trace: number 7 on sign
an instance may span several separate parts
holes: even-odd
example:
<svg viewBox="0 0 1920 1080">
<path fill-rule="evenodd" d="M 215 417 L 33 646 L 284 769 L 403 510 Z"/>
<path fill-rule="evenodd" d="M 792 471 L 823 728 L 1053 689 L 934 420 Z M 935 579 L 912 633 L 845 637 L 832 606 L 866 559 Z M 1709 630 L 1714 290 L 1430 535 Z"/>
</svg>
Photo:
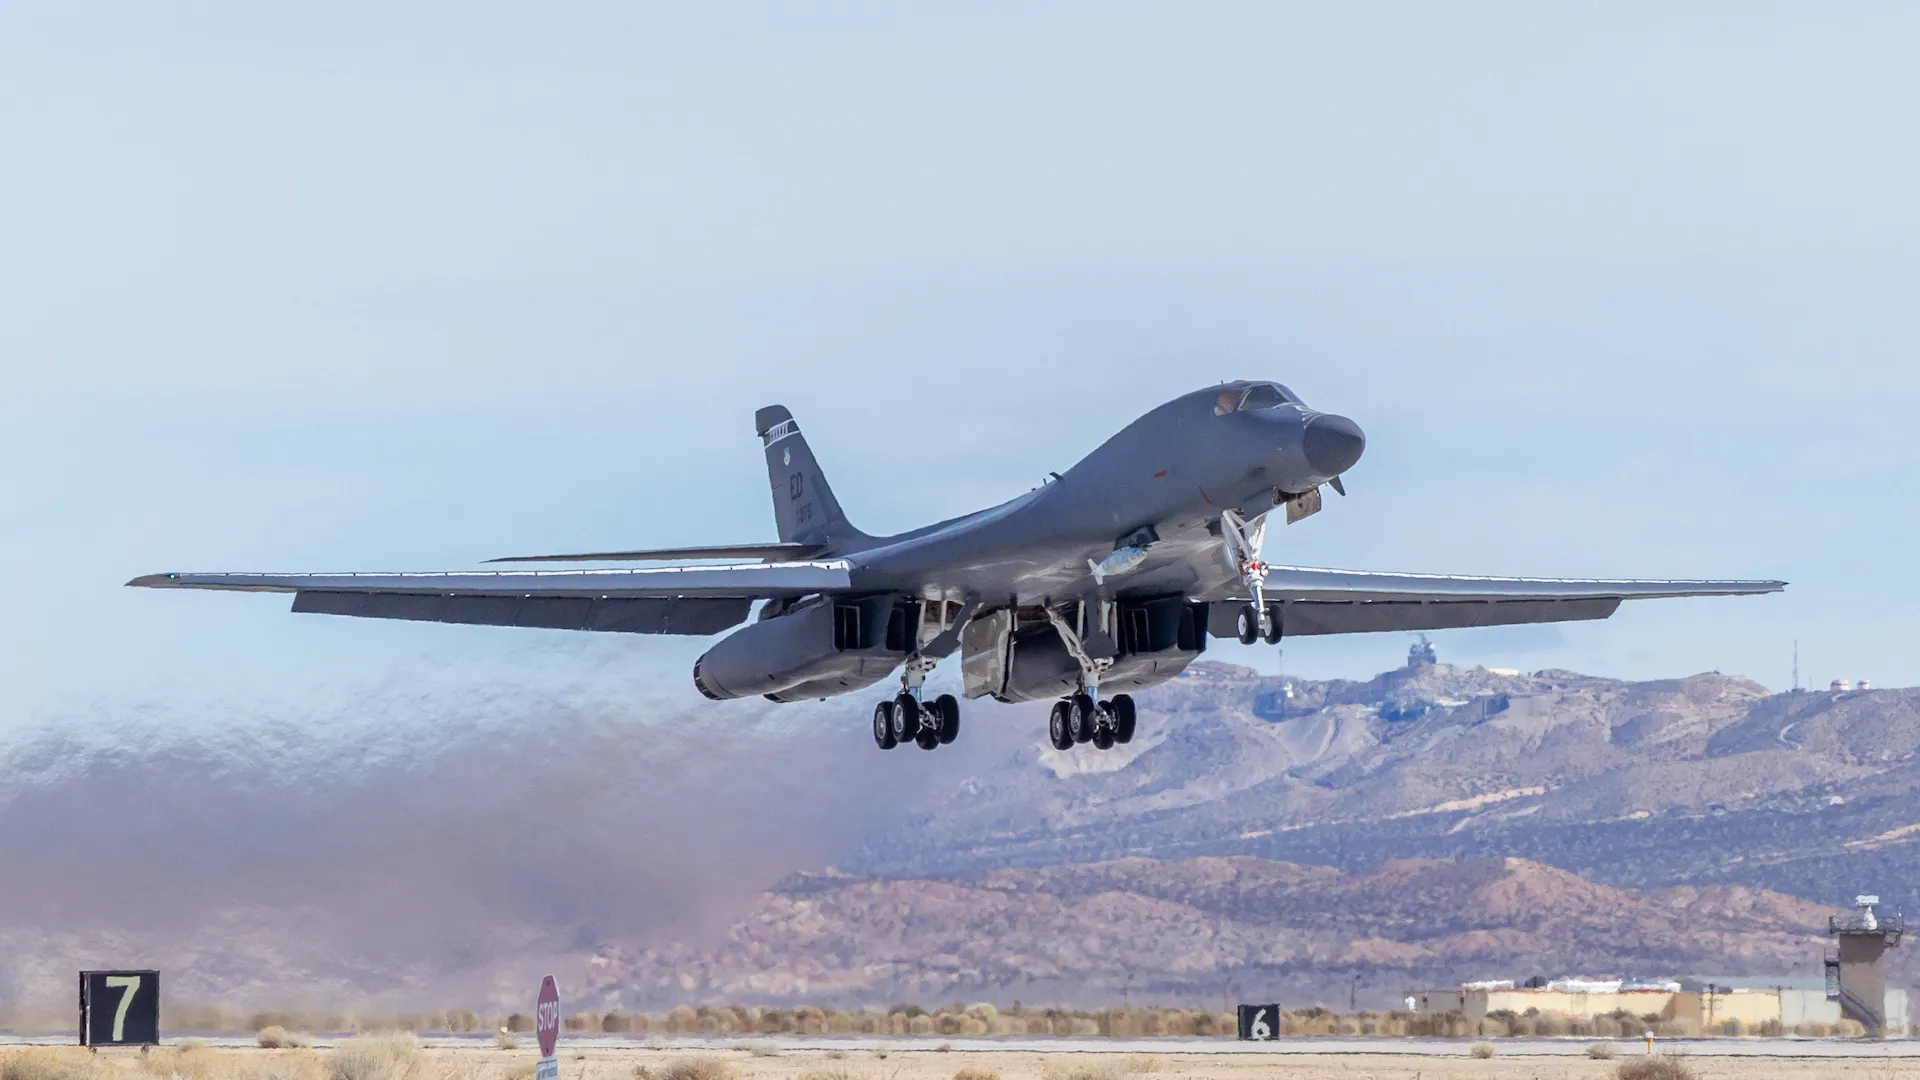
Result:
<svg viewBox="0 0 1920 1080">
<path fill-rule="evenodd" d="M 105 977 L 104 984 L 108 989 L 119 988 L 123 989 L 115 1014 L 112 1030 L 112 1041 L 117 1043 L 123 1039 L 125 1019 L 130 1005 L 137 994 L 142 981 L 140 975 L 119 975 Z"/>
</svg>

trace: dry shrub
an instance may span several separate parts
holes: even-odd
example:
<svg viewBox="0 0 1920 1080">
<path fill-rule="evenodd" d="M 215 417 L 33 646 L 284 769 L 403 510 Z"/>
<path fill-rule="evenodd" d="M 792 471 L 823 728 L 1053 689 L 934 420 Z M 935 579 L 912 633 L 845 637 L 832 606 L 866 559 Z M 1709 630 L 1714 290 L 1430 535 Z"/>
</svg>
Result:
<svg viewBox="0 0 1920 1080">
<path fill-rule="evenodd" d="M 837 1049 L 833 1049 L 825 1052 L 825 1059 L 837 1061 L 845 1059 L 845 1052 Z"/>
<path fill-rule="evenodd" d="M 532 1080 L 536 1076 L 537 1070 L 535 1063 L 522 1061 L 506 1067 L 499 1075 L 499 1080 Z"/>
<path fill-rule="evenodd" d="M 781 1050 L 777 1044 L 767 1041 L 755 1041 L 747 1043 L 744 1047 L 751 1056 L 761 1058 L 770 1058 L 780 1056 Z"/>
<path fill-rule="evenodd" d="M 517 1048 L 518 1043 L 509 1027 L 501 1027 L 496 1035 L 496 1048 L 502 1050 L 513 1050 Z"/>
<path fill-rule="evenodd" d="M 1682 1060 L 1673 1056 L 1660 1055 L 1637 1058 L 1623 1063 L 1615 1070 L 1615 1080 L 1697 1080 L 1695 1072 Z"/>
<path fill-rule="evenodd" d="M 265 1049 L 284 1049 L 307 1048 L 312 1045 L 312 1037 L 304 1033 L 290 1031 L 282 1025 L 270 1025 L 259 1030 L 256 1037 L 258 1046 Z"/>
<path fill-rule="evenodd" d="M 75 1048 L 49 1048 L 25 1048 L 0 1053 L 0 1080 L 104 1080 L 111 1071 L 93 1053 Z"/>
<path fill-rule="evenodd" d="M 799 1080 L 865 1080 L 862 1074 L 852 1072 L 844 1067 L 835 1067 L 828 1069 L 812 1071 L 802 1074 Z"/>
<path fill-rule="evenodd" d="M 954 1075 L 953 1080 L 1000 1080 L 999 1074 L 994 1071 L 983 1069 L 968 1067 L 958 1070 Z"/>
<path fill-rule="evenodd" d="M 412 1080 L 421 1065 L 417 1041 L 410 1035 L 396 1035 L 380 1038 L 357 1038 L 343 1043 L 326 1057 L 328 1080 Z"/>
<path fill-rule="evenodd" d="M 1490 1042 L 1479 1042 L 1472 1045 L 1469 1050 L 1469 1054 L 1475 1059 L 1489 1059 L 1495 1056 L 1495 1047 Z"/>
<path fill-rule="evenodd" d="M 709 1056 L 677 1058 L 669 1062 L 653 1074 L 653 1080 L 734 1080 L 735 1073 L 731 1065 L 721 1058 Z"/>
<path fill-rule="evenodd" d="M 1123 1080 L 1123 1069 L 1121 1065 L 1111 1060 L 1098 1059 L 1091 1061 L 1062 1062 L 1051 1060 L 1044 1065 L 1042 1071 L 1042 1080 Z"/>
<path fill-rule="evenodd" d="M 266 1055 L 261 1055 L 210 1049 L 196 1042 L 188 1041 L 172 1047 L 154 1049 L 133 1063 L 136 1069 L 163 1080 L 325 1080 L 327 1071 L 318 1056 L 302 1047 Z"/>
<path fill-rule="evenodd" d="M 1158 1072 L 1162 1066 L 1162 1061 L 1158 1056 L 1150 1054 L 1130 1055 L 1123 1060 L 1122 1067 L 1123 1072 L 1135 1074 L 1148 1074 Z"/>
<path fill-rule="evenodd" d="M 1612 1043 L 1598 1042 L 1587 1046 L 1585 1053 L 1588 1058 L 1596 1060 L 1611 1060 L 1617 1055 Z"/>
</svg>

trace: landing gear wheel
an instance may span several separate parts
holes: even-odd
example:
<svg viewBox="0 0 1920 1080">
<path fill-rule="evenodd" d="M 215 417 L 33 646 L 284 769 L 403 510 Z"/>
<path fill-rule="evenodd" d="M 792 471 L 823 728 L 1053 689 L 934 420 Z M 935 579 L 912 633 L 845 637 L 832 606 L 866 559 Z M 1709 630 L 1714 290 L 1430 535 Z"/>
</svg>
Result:
<svg viewBox="0 0 1920 1080">
<path fill-rule="evenodd" d="M 921 749 L 930 751 L 938 748 L 941 744 L 937 733 L 931 730 L 922 730 L 914 741 Z"/>
<path fill-rule="evenodd" d="M 937 736 L 940 745 L 949 745 L 956 739 L 959 732 L 959 703 L 951 694 L 943 694 L 935 699 L 931 711 L 937 722 Z"/>
<path fill-rule="evenodd" d="M 1258 610 L 1250 603 L 1242 606 L 1237 616 L 1236 625 L 1237 636 L 1240 642 L 1245 645 L 1255 644 L 1261 638 Z"/>
<path fill-rule="evenodd" d="M 1086 743 L 1093 738 L 1097 724 L 1097 715 L 1094 702 L 1088 695 L 1083 693 L 1075 695 L 1068 699 L 1071 712 L 1071 723 L 1073 738 L 1076 743 Z"/>
<path fill-rule="evenodd" d="M 1129 694 L 1119 694 L 1111 702 L 1113 733 L 1113 741 L 1118 744 L 1126 744 L 1130 742 L 1135 732 L 1136 724 L 1135 706 Z"/>
<path fill-rule="evenodd" d="M 913 741 L 920 734 L 922 727 L 922 709 L 919 701 L 910 695 L 903 693 L 892 700 L 893 723 L 891 727 L 897 742 Z"/>
<path fill-rule="evenodd" d="M 1068 701 L 1063 700 L 1054 702 L 1049 715 L 1049 736 L 1051 744 L 1055 749 L 1063 751 L 1071 750 L 1074 745 L 1074 738 L 1071 722 L 1071 707 Z"/>
<path fill-rule="evenodd" d="M 891 700 L 883 700 L 875 706 L 873 714 L 873 738 L 879 749 L 886 750 L 894 748 L 898 741 L 893 731 L 894 705 Z"/>
<path fill-rule="evenodd" d="M 1268 622 L 1267 630 L 1264 636 L 1265 643 L 1271 645 L 1278 645 L 1283 638 L 1282 606 L 1278 604 L 1269 604 L 1267 608 Z"/>
</svg>

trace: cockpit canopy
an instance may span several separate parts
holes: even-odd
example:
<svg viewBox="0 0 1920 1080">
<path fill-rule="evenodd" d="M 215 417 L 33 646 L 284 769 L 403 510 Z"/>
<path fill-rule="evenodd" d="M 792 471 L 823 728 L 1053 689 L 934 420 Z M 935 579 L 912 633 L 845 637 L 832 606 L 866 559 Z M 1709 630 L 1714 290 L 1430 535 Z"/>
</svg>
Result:
<svg viewBox="0 0 1920 1080">
<path fill-rule="evenodd" d="M 1237 383 L 1223 390 L 1218 396 L 1214 410 L 1215 415 L 1272 408 L 1292 404 L 1304 404 L 1292 391 L 1280 384 L 1271 382 Z"/>
</svg>

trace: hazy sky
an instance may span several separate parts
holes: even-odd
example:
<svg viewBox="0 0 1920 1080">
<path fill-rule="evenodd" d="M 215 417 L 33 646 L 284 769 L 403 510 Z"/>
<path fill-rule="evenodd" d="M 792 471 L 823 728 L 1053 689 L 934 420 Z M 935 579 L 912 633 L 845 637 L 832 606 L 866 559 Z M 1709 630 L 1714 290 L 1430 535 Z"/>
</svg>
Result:
<svg viewBox="0 0 1920 1080">
<path fill-rule="evenodd" d="M 795 409 L 857 524 L 892 531 L 1017 495 L 1162 399 L 1228 377 L 1272 377 L 1367 428 L 1370 450 L 1326 513 L 1273 536 L 1274 561 L 1428 571 L 1789 578 L 1785 597 L 1643 603 L 1600 625 L 1439 634 L 1445 659 L 1648 677 L 1720 668 L 1784 687 L 1796 637 L 1807 678 L 1920 682 L 1916 415 L 1920 415 L 1920 8 L 1910 4 L 816 4 L 0 4 L 0 685 L 0 727 L 219 709 L 288 715 L 356 688 L 503 678 L 687 703 L 698 642 L 289 616 L 285 598 L 158 593 L 120 588 L 135 573 L 174 569 L 442 569 L 510 553 L 770 539 L 773 525 L 750 413 L 773 401 Z M 1290 643 L 1287 668 L 1318 676 L 1370 674 L 1401 661 L 1406 635 Z M 1223 643 L 1209 657 L 1275 667 L 1274 651 Z"/>
</svg>

